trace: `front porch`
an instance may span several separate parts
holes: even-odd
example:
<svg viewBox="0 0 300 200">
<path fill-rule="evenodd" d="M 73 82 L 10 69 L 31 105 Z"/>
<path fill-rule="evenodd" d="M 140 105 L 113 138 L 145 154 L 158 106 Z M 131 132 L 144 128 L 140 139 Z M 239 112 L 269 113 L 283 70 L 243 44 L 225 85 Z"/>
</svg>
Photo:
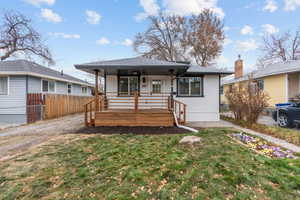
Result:
<svg viewBox="0 0 300 200">
<path fill-rule="evenodd" d="M 158 94 L 152 95 L 139 94 L 137 91 L 133 96 L 119 96 L 116 94 L 102 95 L 97 97 L 89 103 L 85 105 L 85 122 L 86 126 L 148 126 L 169 127 L 174 126 L 175 123 L 184 124 L 186 123 L 186 105 L 174 99 L 169 95 Z"/>
</svg>

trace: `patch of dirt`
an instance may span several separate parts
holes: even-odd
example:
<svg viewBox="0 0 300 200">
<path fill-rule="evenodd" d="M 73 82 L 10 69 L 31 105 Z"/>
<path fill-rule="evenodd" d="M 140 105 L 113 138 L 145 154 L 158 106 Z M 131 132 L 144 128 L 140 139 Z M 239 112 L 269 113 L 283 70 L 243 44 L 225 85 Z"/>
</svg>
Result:
<svg viewBox="0 0 300 200">
<path fill-rule="evenodd" d="M 186 130 L 181 128 L 175 127 L 120 127 L 104 127 L 100 126 L 102 127 L 87 127 L 79 129 L 76 133 L 81 134 L 130 134 L 149 135 L 153 135 L 172 134 L 179 134 L 188 133 L 190 132 Z"/>
<path fill-rule="evenodd" d="M 49 120 L 42 121 L 31 124 L 21 126 L 7 129 L 0 131 L 0 160 L 5 159 L 12 157 L 17 154 L 24 151 L 33 146 L 36 146 L 45 142 L 49 140 L 54 137 L 68 133 L 76 132 L 80 128 L 84 127 L 83 116 L 82 114 L 75 114 L 60 118 Z"/>
</svg>

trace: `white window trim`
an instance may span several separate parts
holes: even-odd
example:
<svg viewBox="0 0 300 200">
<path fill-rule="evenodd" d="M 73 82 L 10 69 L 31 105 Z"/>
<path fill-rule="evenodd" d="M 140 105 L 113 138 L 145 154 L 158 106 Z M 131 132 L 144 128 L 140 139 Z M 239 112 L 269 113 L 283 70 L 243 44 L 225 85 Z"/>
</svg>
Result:
<svg viewBox="0 0 300 200">
<path fill-rule="evenodd" d="M 1 94 L 0 92 L 0 96 L 9 96 L 10 92 L 10 76 L 0 75 L 0 77 L 7 77 L 7 94 Z"/>
<path fill-rule="evenodd" d="M 177 82 L 178 84 L 176 90 L 177 88 L 177 97 L 204 97 L 204 85 L 203 87 L 204 81 L 204 77 L 202 76 L 198 76 L 192 77 L 186 76 L 188 77 L 179 77 L 178 79 L 184 78 L 188 78 L 189 80 L 189 94 L 187 95 L 183 95 L 179 94 L 180 87 L 179 84 L 179 79 Z M 199 78 L 200 78 L 200 93 L 202 94 L 198 95 L 191 95 L 191 78 L 196 78 L 194 77 Z"/>
<path fill-rule="evenodd" d="M 73 84 L 71 83 L 67 83 L 67 93 L 68 95 L 72 95 L 73 93 Z M 71 87 L 71 93 L 69 93 L 69 84 Z"/>
<path fill-rule="evenodd" d="M 88 87 L 84 86 L 81 86 L 81 93 L 84 95 L 88 95 Z M 83 88 L 86 88 L 86 93 L 83 93 Z"/>
<path fill-rule="evenodd" d="M 47 79 L 41 79 L 41 92 L 44 93 L 52 93 L 50 94 L 56 93 L 56 81 L 55 80 Z M 48 81 L 48 91 L 46 92 L 43 91 L 43 81 Z M 53 81 L 54 83 L 54 92 L 49 91 L 49 81 Z"/>
<path fill-rule="evenodd" d="M 152 79 L 150 85 L 151 83 L 151 93 L 156 94 L 162 94 L 163 93 L 162 89 L 163 91 L 163 81 L 160 79 Z M 153 90 L 153 81 L 160 81 L 160 92 L 158 93 L 154 93 Z"/>
</svg>

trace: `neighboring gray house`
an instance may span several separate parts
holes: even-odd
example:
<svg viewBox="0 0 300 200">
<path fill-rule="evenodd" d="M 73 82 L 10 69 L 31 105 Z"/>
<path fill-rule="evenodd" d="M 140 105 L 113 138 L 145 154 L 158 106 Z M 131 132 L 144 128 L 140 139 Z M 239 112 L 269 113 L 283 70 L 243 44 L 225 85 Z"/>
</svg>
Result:
<svg viewBox="0 0 300 200">
<path fill-rule="evenodd" d="M 45 93 L 61 94 L 77 96 L 92 96 L 92 85 L 84 81 L 40 65 L 30 61 L 22 60 L 15 60 L 13 61 L 1 61 L 0 64 L 0 124 L 7 123 L 13 123 L 15 124 L 26 123 L 27 119 L 26 112 L 27 98 L 27 94 L 32 93 L 38 93 L 47 94 Z"/>
</svg>

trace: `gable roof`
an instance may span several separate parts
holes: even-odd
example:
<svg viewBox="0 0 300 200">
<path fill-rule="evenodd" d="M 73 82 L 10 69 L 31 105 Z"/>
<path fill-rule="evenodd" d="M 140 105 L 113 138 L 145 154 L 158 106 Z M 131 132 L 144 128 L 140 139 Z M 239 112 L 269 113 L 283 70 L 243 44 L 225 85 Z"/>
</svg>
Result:
<svg viewBox="0 0 300 200">
<path fill-rule="evenodd" d="M 280 63 L 271 64 L 269 65 L 264 68 L 252 71 L 251 73 L 246 74 L 242 77 L 237 79 L 234 78 L 234 76 L 222 78 L 222 84 L 229 84 L 243 81 L 248 80 L 249 75 L 253 74 L 252 75 L 254 79 L 257 79 L 262 78 L 268 76 L 283 74 L 288 73 L 296 72 L 300 72 L 300 60 L 292 60 L 294 61 L 278 62 Z"/>
<path fill-rule="evenodd" d="M 16 74 L 17 75 L 30 75 L 39 77 L 52 79 L 65 82 L 69 82 L 82 85 L 91 86 L 92 86 L 92 84 L 72 76 L 57 71 L 30 61 L 24 60 L 13 60 L 11 61 L 1 61 L 0 64 L 0 74 L 5 74 L 12 75 Z"/>
<path fill-rule="evenodd" d="M 104 70 L 109 71 L 113 71 L 113 69 L 116 74 L 116 70 L 131 69 L 139 70 L 143 70 L 148 69 L 150 68 L 153 73 L 155 71 L 163 73 L 167 73 L 169 69 L 175 69 L 180 70 L 181 73 L 194 73 L 207 74 L 211 73 L 216 74 L 233 74 L 230 72 L 225 70 L 219 69 L 212 67 L 203 67 L 194 65 L 190 65 L 190 63 L 186 62 L 173 62 L 154 59 L 144 58 L 146 57 L 139 57 L 129 58 L 113 60 L 93 62 L 89 63 L 75 65 L 76 68 L 90 73 L 93 73 L 94 70 L 102 70 L 102 75 L 104 72 Z"/>
</svg>

